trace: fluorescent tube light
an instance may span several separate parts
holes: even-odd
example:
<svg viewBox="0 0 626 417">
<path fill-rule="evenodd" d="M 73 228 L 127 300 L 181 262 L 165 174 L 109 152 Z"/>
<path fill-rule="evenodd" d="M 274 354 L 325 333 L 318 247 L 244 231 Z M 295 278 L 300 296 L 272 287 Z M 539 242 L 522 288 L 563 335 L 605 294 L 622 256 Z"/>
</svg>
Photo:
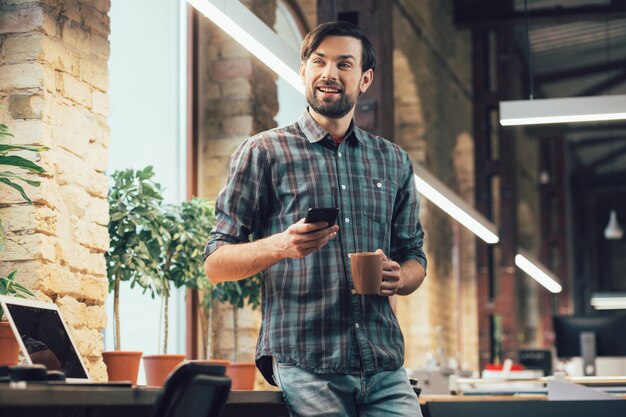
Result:
<svg viewBox="0 0 626 417">
<path fill-rule="evenodd" d="M 190 4 L 206 16 L 243 46 L 304 95 L 304 88 L 297 69 L 300 63 L 299 54 L 278 37 L 265 23 L 258 18 L 237 0 L 186 0 Z M 423 195 L 487 243 L 494 244 L 499 241 L 495 225 L 488 220 L 424 168 L 416 164 L 415 169 L 416 188 Z"/>
<path fill-rule="evenodd" d="M 304 94 L 304 87 L 298 71 L 300 63 L 298 52 L 286 43 L 262 21 L 237 0 L 188 0 L 186 1 L 228 34 L 262 62 L 284 79 L 297 90 Z"/>
<path fill-rule="evenodd" d="M 622 309 L 626 309 L 626 293 L 596 293 L 592 295 L 590 304 L 597 310 L 607 310 Z"/>
<path fill-rule="evenodd" d="M 461 198 L 422 166 L 418 163 L 414 163 L 415 181 L 416 188 L 418 192 L 428 199 L 476 235 L 487 243 L 494 244 L 498 242 L 497 230 L 496 226 Z"/>
<path fill-rule="evenodd" d="M 525 251 L 520 249 L 515 257 L 515 264 L 527 274 L 552 293 L 559 293 L 562 291 L 562 287 L 557 277 L 537 260 Z"/>
<path fill-rule="evenodd" d="M 527 125 L 557 123 L 586 122 L 597 121 L 606 121 L 626 119 L 626 95 L 606 95 L 601 96 L 543 99 L 508 101 L 500 102 L 500 122 L 502 126 Z"/>
</svg>

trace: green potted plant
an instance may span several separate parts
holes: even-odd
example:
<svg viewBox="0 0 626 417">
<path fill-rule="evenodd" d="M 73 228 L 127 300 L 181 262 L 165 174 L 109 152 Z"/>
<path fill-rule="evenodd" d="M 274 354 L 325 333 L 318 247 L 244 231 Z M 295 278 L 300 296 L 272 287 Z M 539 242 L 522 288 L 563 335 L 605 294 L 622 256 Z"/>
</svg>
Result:
<svg viewBox="0 0 626 417">
<path fill-rule="evenodd" d="M 227 365 L 227 372 L 233 380 L 233 389 L 252 389 L 254 384 L 255 366 L 253 362 L 238 362 L 237 354 L 239 342 L 238 331 L 234 332 L 235 351 L 232 362 L 221 359 L 213 359 L 211 353 L 212 313 L 215 302 L 223 302 L 229 304 L 233 307 L 233 320 L 234 328 L 238 329 L 238 311 L 247 304 L 256 310 L 260 305 L 260 276 L 256 275 L 243 281 L 222 283 L 216 286 L 212 285 L 204 273 L 202 254 L 204 246 L 210 237 L 210 231 L 215 224 L 215 209 L 210 201 L 200 198 L 195 198 L 190 201 L 181 203 L 180 220 L 181 227 L 178 233 L 178 250 L 169 275 L 171 279 L 178 283 L 183 282 L 185 286 L 191 289 L 202 291 L 203 297 L 201 305 L 204 314 L 201 315 L 205 352 L 204 357 L 211 362 Z"/>
<path fill-rule="evenodd" d="M 16 340 L 8 322 L 2 321 L 0 324 L 0 365 L 14 365 L 18 363 L 19 346 Z M 25 287 L 14 281 L 17 271 L 13 270 L 6 277 L 0 276 L 0 295 L 6 295 L 21 298 L 26 298 L 25 296 L 35 297 L 33 293 Z M 4 319 L 4 313 L 0 305 L 0 319 Z"/>
<path fill-rule="evenodd" d="M 162 201 L 162 191 L 160 185 L 153 181 L 154 171 L 150 165 L 142 170 L 137 171 L 130 169 L 117 171 L 112 174 L 113 183 L 108 194 L 110 220 L 108 228 L 110 239 L 110 247 L 106 254 L 107 274 L 109 285 L 109 291 L 114 293 L 114 351 L 103 353 L 110 381 L 129 380 L 136 384 L 140 359 L 143 352 L 133 351 L 122 351 L 120 331 L 120 283 L 127 280 L 132 288 L 137 285 L 153 296 L 156 290 L 147 274 L 155 269 L 161 244 L 161 237 L 158 223 Z"/>
<path fill-rule="evenodd" d="M 161 299 L 162 338 L 161 354 L 147 355 L 143 357 L 147 384 L 153 386 L 161 386 L 171 370 L 186 357 L 182 354 L 168 354 L 169 318 L 169 302 L 172 289 L 181 287 L 185 281 L 186 270 L 185 260 L 186 256 L 182 241 L 185 232 L 181 212 L 181 207 L 177 205 L 166 205 L 161 208 L 159 216 L 155 223 L 160 238 L 158 247 L 150 251 L 154 258 L 150 268 L 144 272 L 151 281 L 156 293 Z"/>
<path fill-rule="evenodd" d="M 231 281 L 223 282 L 215 286 L 213 294 L 214 299 L 231 305 L 233 312 L 232 316 L 233 320 L 233 339 L 234 343 L 233 352 L 233 360 L 228 367 L 227 374 L 232 378 L 232 389 L 239 390 L 251 390 L 254 386 L 256 367 L 254 362 L 239 362 L 238 353 L 239 353 L 238 316 L 240 309 L 247 305 L 255 311 L 260 307 L 261 299 L 261 283 L 260 274 L 258 274 L 240 281 Z"/>
<path fill-rule="evenodd" d="M 0 123 L 0 165 L 4 166 L 0 173 L 0 182 L 18 191 L 27 203 L 32 204 L 31 200 L 26 193 L 20 182 L 36 187 L 40 185 L 39 181 L 24 177 L 19 171 L 24 171 L 37 174 L 41 174 L 45 172 L 44 168 L 28 159 L 11 153 L 24 151 L 37 153 L 49 149 L 44 146 L 36 146 L 20 145 L 4 143 L 7 138 L 13 136 L 5 124 Z M 0 364 L 15 365 L 18 360 L 19 347 L 8 322 L 2 321 L 3 313 L 0 307 Z M 25 295 L 34 296 L 32 292 L 14 280 L 18 270 L 13 270 L 5 277 L 0 275 L 0 295 L 6 295 L 24 298 Z M 4 251 L 6 244 L 5 231 L 0 219 L 0 251 Z M 8 166 L 10 171 L 3 168 Z"/>
<path fill-rule="evenodd" d="M 159 223 L 160 233 L 162 237 L 159 261 L 155 270 L 151 272 L 157 293 L 162 297 L 163 310 L 162 315 L 164 320 L 163 327 L 164 331 L 162 349 L 163 355 L 153 355 L 149 357 L 144 357 L 144 362 L 149 385 L 159 385 L 172 368 L 178 364 L 185 356 L 167 355 L 167 344 L 169 323 L 168 316 L 168 310 L 169 298 L 172 288 L 178 288 L 182 286 L 193 289 L 208 290 L 211 286 L 203 271 L 202 249 L 208 238 L 215 219 L 213 206 L 208 200 L 200 198 L 193 198 L 192 200 L 183 202 L 179 205 L 171 205 L 163 207 Z M 153 364 L 161 369 L 157 371 L 150 370 Z M 162 368 L 157 362 L 164 363 Z M 149 375 L 154 372 L 155 376 Z"/>
<path fill-rule="evenodd" d="M 213 285 L 205 275 L 202 255 L 204 246 L 210 237 L 210 232 L 215 223 L 215 212 L 213 204 L 207 199 L 195 197 L 193 199 L 182 203 L 181 208 L 182 221 L 184 225 L 184 231 L 181 240 L 182 251 L 179 267 L 184 276 L 184 283 L 187 288 L 201 292 L 202 298 L 200 305 L 202 313 L 200 317 L 202 332 L 204 358 L 208 361 L 212 359 L 210 338 L 212 321 L 210 305 L 213 298 Z"/>
</svg>

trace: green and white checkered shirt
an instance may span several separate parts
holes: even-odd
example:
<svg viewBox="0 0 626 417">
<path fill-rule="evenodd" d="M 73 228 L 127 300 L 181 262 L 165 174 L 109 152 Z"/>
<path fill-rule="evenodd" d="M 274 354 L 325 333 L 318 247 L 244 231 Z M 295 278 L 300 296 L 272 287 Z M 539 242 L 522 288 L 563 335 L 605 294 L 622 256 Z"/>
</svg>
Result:
<svg viewBox="0 0 626 417">
<path fill-rule="evenodd" d="M 217 222 L 205 250 L 205 258 L 222 245 L 246 242 L 251 233 L 257 240 L 285 230 L 302 218 L 310 207 L 339 207 L 339 235 L 319 251 L 300 259 L 284 259 L 262 272 L 262 320 L 256 353 L 257 363 L 266 377 L 271 373 L 271 357 L 320 373 L 370 374 L 400 368 L 404 359 L 404 341 L 398 323 L 387 298 L 374 295 L 362 296 L 354 294 L 348 256 L 351 252 L 384 250 L 388 257 L 400 263 L 410 259 L 417 260 L 426 268 L 426 261 L 422 248 L 424 235 L 418 216 L 419 206 L 410 159 L 397 145 L 359 129 L 353 122 L 343 142 L 336 146 L 329 134 L 305 111 L 294 125 L 261 133 L 245 141 L 232 156 L 227 184 L 216 200 Z"/>
</svg>

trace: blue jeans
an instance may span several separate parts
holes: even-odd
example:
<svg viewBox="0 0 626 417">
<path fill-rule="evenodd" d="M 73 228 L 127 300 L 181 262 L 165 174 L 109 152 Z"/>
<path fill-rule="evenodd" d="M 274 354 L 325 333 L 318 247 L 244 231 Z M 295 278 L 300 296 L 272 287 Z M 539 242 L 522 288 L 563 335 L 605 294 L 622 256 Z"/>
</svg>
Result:
<svg viewBox="0 0 626 417">
<path fill-rule="evenodd" d="M 274 380 L 281 389 L 291 417 L 304 417 L 308 416 L 323 417 L 385 417 L 389 416 L 406 417 L 422 417 L 417 397 L 410 384 L 406 372 L 403 368 L 393 371 L 381 372 L 371 376 L 340 374 L 319 374 L 307 371 L 294 365 L 274 362 Z"/>
</svg>

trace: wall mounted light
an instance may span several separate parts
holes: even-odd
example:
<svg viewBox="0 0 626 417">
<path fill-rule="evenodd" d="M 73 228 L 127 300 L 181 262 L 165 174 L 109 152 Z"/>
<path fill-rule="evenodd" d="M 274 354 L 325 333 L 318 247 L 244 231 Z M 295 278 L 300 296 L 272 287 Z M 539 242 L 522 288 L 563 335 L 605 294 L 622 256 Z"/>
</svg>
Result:
<svg viewBox="0 0 626 417">
<path fill-rule="evenodd" d="M 520 249 L 519 248 L 518 253 L 515 257 L 515 263 L 519 268 L 552 293 L 560 293 L 562 290 L 562 286 L 560 283 L 558 278 L 535 258 L 524 250 Z"/>
<path fill-rule="evenodd" d="M 251 53 L 256 56 L 278 75 L 282 77 L 304 95 L 304 88 L 297 69 L 300 64 L 299 54 L 278 37 L 265 23 L 258 18 L 237 0 L 185 0 L 232 37 Z M 414 164 L 416 187 L 419 192 L 444 211 L 487 243 L 492 244 L 499 242 L 496 226 L 463 200 L 453 191 L 431 174 L 419 164 Z"/>
<path fill-rule="evenodd" d="M 588 122 L 597 121 L 606 121 L 626 119 L 626 95 L 606 95 L 601 96 L 541 99 L 536 99 L 500 102 L 500 122 L 502 126 L 529 125 L 557 123 Z"/>
<path fill-rule="evenodd" d="M 605 310 L 626 309 L 626 293 L 593 293 L 591 299 L 590 303 L 593 308 L 597 310 Z"/>
<path fill-rule="evenodd" d="M 461 198 L 422 166 L 418 163 L 414 163 L 415 182 L 417 191 L 428 199 L 488 244 L 493 244 L 498 243 L 499 239 L 496 226 Z"/>
<path fill-rule="evenodd" d="M 251 53 L 296 89 L 304 95 L 304 87 L 298 71 L 300 61 L 298 52 L 285 42 L 261 20 L 246 7 L 237 0 L 187 0 L 187 2 L 227 33 Z"/>
</svg>

